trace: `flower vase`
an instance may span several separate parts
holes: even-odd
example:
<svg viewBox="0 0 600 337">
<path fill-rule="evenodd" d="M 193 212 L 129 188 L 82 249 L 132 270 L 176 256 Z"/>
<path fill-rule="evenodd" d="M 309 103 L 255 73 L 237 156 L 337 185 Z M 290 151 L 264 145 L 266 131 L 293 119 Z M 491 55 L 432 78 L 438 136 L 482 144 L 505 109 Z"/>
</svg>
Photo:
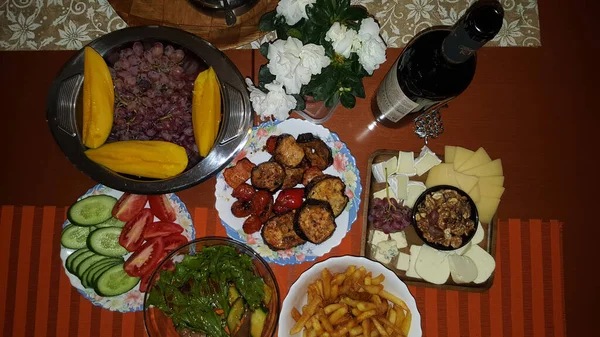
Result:
<svg viewBox="0 0 600 337">
<path fill-rule="evenodd" d="M 333 113 L 339 104 L 339 99 L 332 107 L 328 107 L 325 105 L 325 101 L 316 101 L 311 97 L 304 97 L 306 105 L 304 110 L 295 110 L 296 113 L 305 119 L 316 124 L 321 124 L 327 121 L 333 114 Z"/>
</svg>

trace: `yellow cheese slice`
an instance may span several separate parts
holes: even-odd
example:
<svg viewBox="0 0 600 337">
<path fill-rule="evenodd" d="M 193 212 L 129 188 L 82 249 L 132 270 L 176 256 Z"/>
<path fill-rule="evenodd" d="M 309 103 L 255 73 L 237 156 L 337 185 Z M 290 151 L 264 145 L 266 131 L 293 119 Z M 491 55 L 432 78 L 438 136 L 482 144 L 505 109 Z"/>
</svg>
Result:
<svg viewBox="0 0 600 337">
<path fill-rule="evenodd" d="M 476 184 L 468 193 L 468 194 L 475 203 L 477 203 L 480 199 L 480 190 L 478 184 Z"/>
<path fill-rule="evenodd" d="M 444 157 L 446 163 L 453 163 L 455 156 L 456 150 L 456 146 L 450 146 L 446 145 L 445 147 L 444 154 L 445 159 Z"/>
<path fill-rule="evenodd" d="M 500 198 L 504 192 L 505 188 L 501 186 L 492 185 L 488 183 L 483 183 L 479 182 L 479 187 L 481 196 L 484 197 Z"/>
<path fill-rule="evenodd" d="M 503 171 L 502 166 L 501 159 L 497 159 L 483 165 L 461 172 L 470 175 L 474 175 L 479 177 L 490 176 L 499 176 L 503 175 Z M 456 160 L 455 163 L 456 165 Z"/>
<path fill-rule="evenodd" d="M 474 152 L 470 150 L 460 147 L 456 147 L 455 154 L 453 160 L 453 165 L 455 170 L 456 170 L 470 157 L 474 154 Z"/>
<path fill-rule="evenodd" d="M 466 192 L 471 191 L 473 188 L 478 182 L 479 178 L 475 176 L 467 175 L 459 172 L 455 172 L 455 177 L 460 189 L 461 189 Z"/>
<path fill-rule="evenodd" d="M 487 153 L 484 148 L 480 147 L 477 151 L 473 153 L 473 155 L 466 160 L 458 169 L 454 168 L 458 171 L 463 172 L 473 168 L 477 167 L 492 161 Z"/>
<path fill-rule="evenodd" d="M 504 180 L 504 176 L 489 176 L 487 177 L 480 177 L 479 180 L 482 184 L 488 184 L 498 186 L 503 186 Z"/>
<path fill-rule="evenodd" d="M 479 201 L 475 203 L 478 211 L 479 217 L 480 222 L 490 224 L 500 202 L 500 198 L 487 197 L 481 196 Z"/>
<path fill-rule="evenodd" d="M 442 163 L 430 169 L 427 178 L 425 185 L 429 188 L 430 187 L 440 185 L 448 185 L 460 188 L 456 180 L 454 168 L 452 163 Z"/>
</svg>

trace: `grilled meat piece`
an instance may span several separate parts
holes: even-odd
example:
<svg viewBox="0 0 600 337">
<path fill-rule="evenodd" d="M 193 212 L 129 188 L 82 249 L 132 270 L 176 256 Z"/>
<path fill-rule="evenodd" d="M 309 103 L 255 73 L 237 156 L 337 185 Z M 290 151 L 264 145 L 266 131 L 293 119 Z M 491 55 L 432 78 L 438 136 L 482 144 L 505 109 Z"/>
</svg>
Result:
<svg viewBox="0 0 600 337">
<path fill-rule="evenodd" d="M 234 189 L 249 179 L 251 175 L 252 170 L 256 165 L 251 162 L 247 158 L 243 158 L 236 163 L 235 166 L 230 167 L 225 169 L 223 173 L 226 183 Z"/>
<path fill-rule="evenodd" d="M 281 188 L 284 189 L 292 188 L 296 186 L 298 184 L 302 182 L 303 176 L 305 171 L 303 167 L 296 168 L 292 168 L 284 167 L 285 175 L 284 181 Z"/>
<path fill-rule="evenodd" d="M 324 175 L 313 178 L 312 180 L 306 187 L 306 199 L 314 199 L 328 202 L 331 206 L 335 217 L 339 216 L 345 208 L 349 200 L 349 199 L 345 194 L 346 186 L 342 180 L 338 177 L 327 175 Z"/>
<path fill-rule="evenodd" d="M 291 135 L 287 134 L 283 134 L 278 137 L 276 144 L 275 151 L 274 155 L 275 161 L 286 167 L 291 167 L 289 168 L 297 167 L 301 163 L 305 156 L 304 150 L 297 144 L 295 138 Z"/>
<path fill-rule="evenodd" d="M 285 176 L 285 172 L 282 166 L 278 163 L 269 161 L 260 164 L 252 169 L 251 176 L 251 183 L 255 188 L 270 191 L 268 192 L 273 192 L 280 188 L 284 181 Z"/>
<path fill-rule="evenodd" d="M 308 199 L 296 213 L 294 221 L 294 229 L 300 237 L 312 243 L 319 244 L 325 241 L 332 236 L 336 229 L 335 217 L 332 209 L 329 203 L 325 201 L 321 201 L 313 199 Z"/>
<path fill-rule="evenodd" d="M 306 133 L 298 136 L 297 139 L 298 146 L 302 148 L 305 154 L 305 156 L 310 162 L 311 166 L 315 166 L 322 170 L 326 169 L 333 164 L 333 159 L 331 150 L 324 141 L 310 133 Z"/>
<path fill-rule="evenodd" d="M 273 250 L 284 250 L 292 248 L 305 243 L 306 241 L 299 237 L 294 230 L 294 216 L 295 212 L 293 211 L 277 216 L 271 218 L 265 222 L 262 228 L 261 233 L 264 242 Z"/>
</svg>

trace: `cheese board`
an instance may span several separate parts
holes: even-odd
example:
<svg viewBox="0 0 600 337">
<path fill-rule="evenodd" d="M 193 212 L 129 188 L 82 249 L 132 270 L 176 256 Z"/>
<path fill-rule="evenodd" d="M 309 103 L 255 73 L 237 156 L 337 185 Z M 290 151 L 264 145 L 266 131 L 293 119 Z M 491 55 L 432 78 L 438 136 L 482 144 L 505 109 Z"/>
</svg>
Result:
<svg viewBox="0 0 600 337">
<path fill-rule="evenodd" d="M 369 158 L 367 173 L 367 178 L 363 219 L 363 227 L 361 245 L 361 255 L 380 262 L 390 269 L 402 280 L 407 284 L 451 290 L 474 292 L 482 292 L 488 290 L 493 283 L 494 277 L 493 270 L 486 280 L 482 281 L 465 283 L 457 283 L 454 279 L 460 280 L 460 276 L 453 274 L 444 281 L 437 284 L 426 281 L 414 272 L 414 262 L 409 260 L 408 255 L 417 256 L 421 247 L 426 246 L 423 240 L 417 234 L 413 226 L 406 227 L 402 232 L 394 233 L 390 236 L 390 242 L 396 241 L 398 246 L 398 254 L 390 258 L 384 258 L 378 250 L 378 246 L 372 243 L 378 240 L 373 236 L 381 236 L 383 232 L 374 229 L 373 223 L 369 219 L 369 212 L 373 206 L 374 194 L 380 198 L 385 195 L 385 190 L 388 185 L 385 181 L 381 182 L 381 174 L 373 171 L 374 164 L 384 163 L 393 158 L 402 156 L 402 152 L 391 150 L 377 150 Z M 495 240 L 497 229 L 495 213 L 488 222 L 481 222 L 479 227 L 482 233 L 478 233 L 479 239 L 473 241 L 486 253 L 491 257 L 495 258 Z M 421 175 L 414 175 L 409 177 L 408 186 L 416 186 L 426 183 L 431 184 L 432 179 L 428 179 L 428 175 L 432 172 L 426 172 Z M 446 253 L 435 250 L 439 254 L 445 254 L 446 257 L 453 254 L 462 255 L 468 249 L 464 248 L 452 253 Z M 410 264 L 410 268 L 406 271 L 400 266 Z M 444 162 L 444 156 L 438 155 L 439 161 Z M 414 201 L 415 196 L 407 196 L 407 199 L 413 199 L 409 204 Z M 377 171 L 381 165 L 375 165 Z M 479 249 L 471 249 L 472 252 Z M 417 192 L 421 194 L 422 190 Z"/>
</svg>

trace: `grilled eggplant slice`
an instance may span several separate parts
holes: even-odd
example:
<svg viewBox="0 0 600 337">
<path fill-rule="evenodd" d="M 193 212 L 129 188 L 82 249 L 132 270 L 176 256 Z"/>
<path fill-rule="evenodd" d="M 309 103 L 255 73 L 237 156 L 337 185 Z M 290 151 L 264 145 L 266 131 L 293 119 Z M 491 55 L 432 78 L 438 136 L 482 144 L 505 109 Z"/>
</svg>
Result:
<svg viewBox="0 0 600 337">
<path fill-rule="evenodd" d="M 314 199 L 328 202 L 331 206 L 335 217 L 339 216 L 345 208 L 349 200 L 349 199 L 345 194 L 346 186 L 340 178 L 330 175 L 324 175 L 313 178 L 311 181 L 306 187 L 306 199 Z"/>
<path fill-rule="evenodd" d="M 256 189 L 266 190 L 270 192 L 274 192 L 281 187 L 284 181 L 285 177 L 285 172 L 283 168 L 279 163 L 275 162 L 269 161 L 260 164 L 253 168 L 251 174 L 251 183 Z"/>
<path fill-rule="evenodd" d="M 335 217 L 329 202 L 312 199 L 308 199 L 297 212 L 294 219 L 294 229 L 298 236 L 310 242 L 317 244 L 322 243 L 332 236 L 336 229 Z"/>
<path fill-rule="evenodd" d="M 303 160 L 305 156 L 304 150 L 297 144 L 295 138 L 291 135 L 287 134 L 283 134 L 278 137 L 276 144 L 275 151 L 274 155 L 275 161 L 286 167 L 292 168 L 298 166 Z"/>
<path fill-rule="evenodd" d="M 261 233 L 263 240 L 267 246 L 273 250 L 284 250 L 292 248 L 305 243 L 306 241 L 298 236 L 294 229 L 294 222 L 295 212 L 292 211 L 287 213 L 277 216 L 271 218 L 265 222 L 261 230 Z"/>
<path fill-rule="evenodd" d="M 281 188 L 284 189 L 292 188 L 301 183 L 304 175 L 305 169 L 302 167 L 294 168 L 290 168 L 284 167 L 285 175 L 284 181 Z"/>
<path fill-rule="evenodd" d="M 310 133 L 305 133 L 298 136 L 297 141 L 298 145 L 304 150 L 305 156 L 309 161 L 311 166 L 315 166 L 322 170 L 326 169 L 333 164 L 333 160 L 332 151 L 326 143 L 319 138 Z"/>
</svg>

